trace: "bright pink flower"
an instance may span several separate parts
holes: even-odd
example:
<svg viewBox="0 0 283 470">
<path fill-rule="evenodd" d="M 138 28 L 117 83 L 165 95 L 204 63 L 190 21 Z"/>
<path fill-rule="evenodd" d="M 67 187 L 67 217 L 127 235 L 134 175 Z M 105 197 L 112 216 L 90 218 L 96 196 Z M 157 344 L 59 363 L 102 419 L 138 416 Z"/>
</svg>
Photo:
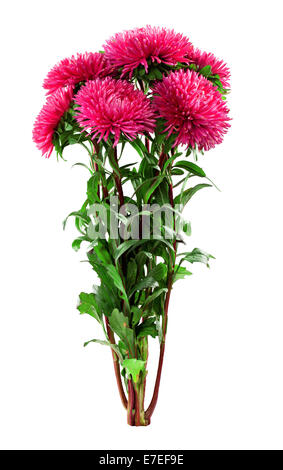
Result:
<svg viewBox="0 0 283 470">
<path fill-rule="evenodd" d="M 155 124 L 155 119 L 150 100 L 146 97 L 142 91 L 136 90 L 132 84 L 124 80 L 115 80 L 109 77 L 104 79 L 97 79 L 87 82 L 79 91 L 76 96 L 75 101 L 79 107 L 76 118 L 82 128 L 95 138 L 99 136 L 99 141 L 102 139 L 107 140 L 110 134 L 113 134 L 115 138 L 114 145 L 117 145 L 121 132 L 130 140 L 135 139 L 139 133 L 152 132 Z"/>
<path fill-rule="evenodd" d="M 152 62 L 163 63 L 170 65 L 174 65 L 178 62 L 182 62 L 186 63 L 190 61 L 187 57 L 191 50 L 192 46 L 188 38 L 179 33 L 175 33 L 174 30 L 169 30 L 165 28 L 147 26 L 142 28 L 138 28 L 120 33 L 118 33 L 107 41 L 104 47 L 106 56 L 113 65 L 118 68 L 123 67 L 122 77 L 129 71 L 131 77 L 134 69 L 141 64 L 145 67 L 146 73 L 148 69 L 147 59 L 151 59 Z"/>
<path fill-rule="evenodd" d="M 212 74 L 218 74 L 221 82 L 224 88 L 229 88 L 230 84 L 230 71 L 226 63 L 220 59 L 217 59 L 212 53 L 202 52 L 198 49 L 194 49 L 190 54 L 190 58 L 192 59 L 192 62 L 199 66 L 199 70 L 209 64 L 211 67 Z"/>
<path fill-rule="evenodd" d="M 54 132 L 65 112 L 69 109 L 73 96 L 73 91 L 71 87 L 68 87 L 64 89 L 59 89 L 49 96 L 48 97 L 46 102 L 36 119 L 33 129 L 33 141 L 37 144 L 38 149 L 42 151 L 42 155 L 46 155 L 47 158 L 49 158 L 54 148 L 53 139 Z"/>
<path fill-rule="evenodd" d="M 65 58 L 52 68 L 48 74 L 42 86 L 51 93 L 57 89 L 69 85 L 73 86 L 82 81 L 90 80 L 98 77 L 102 78 L 108 76 L 113 71 L 103 53 L 87 53 L 79 54 L 70 58 Z"/>
<path fill-rule="evenodd" d="M 229 124 L 228 110 L 223 100 L 221 95 L 213 84 L 204 77 L 193 71 L 185 70 L 172 72 L 154 87 L 154 106 L 160 118 L 164 118 L 166 122 L 166 130 L 169 134 L 176 133 L 177 135 L 175 145 L 181 144 L 193 147 L 197 144 L 198 148 L 207 150 L 222 142 L 223 136 L 227 131 Z"/>
</svg>

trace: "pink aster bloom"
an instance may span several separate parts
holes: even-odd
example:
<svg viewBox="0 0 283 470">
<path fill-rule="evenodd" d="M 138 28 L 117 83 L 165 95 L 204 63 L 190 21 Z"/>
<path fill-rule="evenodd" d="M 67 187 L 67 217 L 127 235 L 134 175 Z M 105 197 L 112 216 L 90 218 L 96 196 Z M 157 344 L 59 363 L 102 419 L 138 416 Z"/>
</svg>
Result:
<svg viewBox="0 0 283 470">
<path fill-rule="evenodd" d="M 141 90 L 136 90 L 132 84 L 124 80 L 115 80 L 109 77 L 103 79 L 97 79 L 87 82 L 79 91 L 76 96 L 75 101 L 78 107 L 76 118 L 82 128 L 94 138 L 98 137 L 98 142 L 102 139 L 107 140 L 110 134 L 114 135 L 115 140 L 113 145 L 117 145 L 122 132 L 129 140 L 135 139 L 139 133 L 152 132 L 154 128 L 155 122 L 154 112 L 150 101 Z"/>
<path fill-rule="evenodd" d="M 188 70 L 181 70 L 172 72 L 154 87 L 154 106 L 159 117 L 165 119 L 166 123 L 166 130 L 169 134 L 176 133 L 177 135 L 175 145 L 183 144 L 194 148 L 197 143 L 199 149 L 209 150 L 217 144 L 222 142 L 224 134 L 227 132 L 229 125 L 228 109 L 221 95 L 213 84 L 204 77 L 196 72 Z"/>
<path fill-rule="evenodd" d="M 49 158 L 54 148 L 53 139 L 54 132 L 65 112 L 69 109 L 73 96 L 73 91 L 71 87 L 63 89 L 59 89 L 47 98 L 46 102 L 36 119 L 33 129 L 33 141 L 37 144 L 38 149 L 42 151 L 42 155 L 46 155 L 47 158 Z"/>
<path fill-rule="evenodd" d="M 145 68 L 147 73 L 148 69 L 147 59 L 151 59 L 152 62 L 163 63 L 169 65 L 174 65 L 178 62 L 188 63 L 190 61 L 187 57 L 193 47 L 188 38 L 179 33 L 175 33 L 174 30 L 169 30 L 165 28 L 147 26 L 142 28 L 138 28 L 118 33 L 108 40 L 104 47 L 106 56 L 113 65 L 118 68 L 123 67 L 122 77 L 129 71 L 131 77 L 135 68 L 142 64 Z"/>
<path fill-rule="evenodd" d="M 70 58 L 66 58 L 61 61 L 51 69 L 43 83 L 43 87 L 48 90 L 48 93 L 51 93 L 57 89 L 69 85 L 73 86 L 82 81 L 90 80 L 98 77 L 102 78 L 108 76 L 113 71 L 103 53 L 86 53 L 82 54 L 80 53 Z"/>
<path fill-rule="evenodd" d="M 229 88 L 230 84 L 230 71 L 226 63 L 220 59 L 216 58 L 212 53 L 202 52 L 198 49 L 194 49 L 190 55 L 192 62 L 199 66 L 200 69 L 206 66 L 206 65 L 210 65 L 211 67 L 212 74 L 218 74 L 221 82 L 224 88 Z"/>
</svg>

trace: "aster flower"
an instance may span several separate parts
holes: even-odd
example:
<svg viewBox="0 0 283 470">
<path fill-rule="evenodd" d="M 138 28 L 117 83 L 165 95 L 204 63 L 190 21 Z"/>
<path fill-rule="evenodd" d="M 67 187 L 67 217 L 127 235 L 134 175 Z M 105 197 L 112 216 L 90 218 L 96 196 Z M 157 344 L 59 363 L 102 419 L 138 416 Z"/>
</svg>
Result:
<svg viewBox="0 0 283 470">
<path fill-rule="evenodd" d="M 187 70 L 179 70 L 171 73 L 160 82 L 155 85 L 154 90 L 155 95 L 153 104 L 160 118 L 164 118 L 166 122 L 166 130 L 170 136 L 173 132 L 177 134 L 175 145 L 183 144 L 194 148 L 196 144 L 199 149 L 207 150 L 222 142 L 223 136 L 227 131 L 229 124 L 228 109 L 219 92 L 206 78 L 193 71 Z"/>
<path fill-rule="evenodd" d="M 147 59 L 153 62 L 162 63 L 169 65 L 174 65 L 178 62 L 188 63 L 190 61 L 187 57 L 192 48 L 192 46 L 188 38 L 179 33 L 175 33 L 174 30 L 169 30 L 165 28 L 147 26 L 142 28 L 138 28 L 118 33 L 107 41 L 104 47 L 107 59 L 117 68 L 123 67 L 122 77 L 129 71 L 131 79 L 134 70 L 141 64 L 145 67 L 146 72 L 148 72 L 148 64 Z"/>
<path fill-rule="evenodd" d="M 212 53 L 203 52 L 198 49 L 193 49 L 190 54 L 190 57 L 193 63 L 194 63 L 201 69 L 208 65 L 211 67 L 211 72 L 213 75 L 218 74 L 223 87 L 227 89 L 230 85 L 230 72 L 228 67 L 226 63 L 220 59 L 216 58 Z"/>
<path fill-rule="evenodd" d="M 70 58 L 66 58 L 61 61 L 51 69 L 43 83 L 43 87 L 48 90 L 48 93 L 51 93 L 57 89 L 69 85 L 73 86 L 82 81 L 85 81 L 99 77 L 102 78 L 111 74 L 112 70 L 104 54 L 99 52 L 93 53 L 86 53 L 82 54 L 80 53 L 75 56 L 74 55 Z"/>
<path fill-rule="evenodd" d="M 36 119 L 33 129 L 33 141 L 37 144 L 38 149 L 42 151 L 42 155 L 46 155 L 47 158 L 49 158 L 54 148 L 53 139 L 54 132 L 64 114 L 69 108 L 73 98 L 73 90 L 70 86 L 66 88 L 58 90 L 48 97 L 46 102 Z"/>
<path fill-rule="evenodd" d="M 136 90 L 132 84 L 124 80 L 115 80 L 108 77 L 104 79 L 98 78 L 85 84 L 76 95 L 75 102 L 79 107 L 77 111 L 76 118 L 81 127 L 95 138 L 107 140 L 111 133 L 115 138 L 114 145 L 117 145 L 122 132 L 130 141 L 134 139 L 141 133 L 153 131 L 155 122 L 154 113 L 150 101 L 141 90 Z"/>
</svg>

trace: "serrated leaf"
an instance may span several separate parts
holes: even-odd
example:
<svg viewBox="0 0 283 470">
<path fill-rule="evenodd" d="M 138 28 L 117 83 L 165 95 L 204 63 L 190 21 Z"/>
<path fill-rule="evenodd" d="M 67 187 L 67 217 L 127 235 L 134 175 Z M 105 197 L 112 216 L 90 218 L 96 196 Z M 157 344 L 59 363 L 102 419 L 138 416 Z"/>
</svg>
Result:
<svg viewBox="0 0 283 470">
<path fill-rule="evenodd" d="M 82 292 L 81 292 L 79 296 L 79 302 L 80 302 L 77 308 L 81 314 L 87 314 L 91 316 L 96 319 L 100 324 L 102 320 L 102 317 L 99 311 L 95 297 L 95 295 L 91 293 L 89 294 Z"/>
<path fill-rule="evenodd" d="M 202 263 L 209 267 L 209 260 L 212 259 L 216 259 L 211 255 L 197 248 L 194 249 L 194 250 L 190 252 L 182 253 L 178 254 L 178 256 L 182 256 L 182 259 L 179 264 L 184 261 L 187 261 L 191 263 L 197 262 Z"/>
<path fill-rule="evenodd" d="M 175 282 L 180 279 L 185 279 L 186 276 L 192 275 L 192 273 L 185 268 L 179 265 L 177 266 L 175 266 L 173 281 L 174 282 Z"/>
</svg>

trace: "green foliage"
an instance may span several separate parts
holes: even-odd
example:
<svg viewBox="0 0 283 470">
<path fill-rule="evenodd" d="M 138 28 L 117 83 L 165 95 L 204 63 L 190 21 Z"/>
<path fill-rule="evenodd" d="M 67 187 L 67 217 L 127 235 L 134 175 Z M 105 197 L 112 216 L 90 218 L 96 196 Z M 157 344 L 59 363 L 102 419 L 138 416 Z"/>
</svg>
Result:
<svg viewBox="0 0 283 470">
<path fill-rule="evenodd" d="M 198 184 L 193 187 L 186 190 L 181 193 L 174 199 L 174 203 L 175 205 L 180 204 L 181 206 L 185 206 L 190 200 L 194 194 L 195 194 L 200 190 L 207 187 L 211 187 L 213 185 L 207 184 Z"/>
<path fill-rule="evenodd" d="M 136 291 L 154 287 L 158 286 L 158 281 L 160 281 L 165 278 L 167 272 L 167 268 L 165 264 L 164 263 L 160 263 L 151 270 L 147 276 L 136 284 L 133 289 L 130 295 L 130 296 Z"/>
<path fill-rule="evenodd" d="M 178 254 L 178 256 L 182 256 L 180 263 L 184 261 L 189 261 L 187 262 L 193 263 L 197 262 L 202 263 L 209 267 L 209 260 L 212 259 L 216 259 L 211 255 L 197 248 L 195 248 L 192 252 L 182 253 Z"/>
<path fill-rule="evenodd" d="M 109 346 L 110 348 L 114 350 L 114 351 L 117 355 L 121 362 L 123 361 L 123 357 L 120 351 L 120 348 L 117 346 L 113 344 L 112 344 L 108 341 L 96 339 L 92 339 L 84 343 L 84 347 L 91 343 L 97 343 L 103 345 Z"/>
<path fill-rule="evenodd" d="M 194 163 L 186 161 L 180 161 L 173 167 L 175 168 L 179 168 L 187 170 L 188 172 L 200 177 L 206 177 L 206 175 L 204 171 L 197 165 Z"/>
<path fill-rule="evenodd" d="M 102 318 L 101 312 L 98 306 L 96 301 L 95 296 L 93 293 L 89 294 L 82 292 L 79 297 L 80 302 L 77 308 L 81 314 L 87 314 L 91 316 L 96 319 L 100 324 L 102 320 Z"/>
<path fill-rule="evenodd" d="M 145 365 L 146 365 L 145 361 L 139 360 L 134 358 L 132 359 L 125 359 L 123 362 L 123 366 L 126 370 L 127 374 L 133 378 L 134 383 L 137 383 L 140 377 L 140 373 L 145 373 Z"/>
<path fill-rule="evenodd" d="M 110 326 L 114 333 L 116 333 L 123 342 L 127 349 L 127 353 L 128 353 L 130 357 L 134 357 L 135 352 L 134 330 L 129 327 L 128 317 L 121 312 L 117 309 L 114 309 L 109 319 Z"/>
<path fill-rule="evenodd" d="M 140 338 L 145 337 L 149 335 L 153 337 L 154 339 L 158 334 L 158 332 L 156 327 L 155 318 L 148 318 L 143 322 L 136 328 L 136 332 L 137 338 Z"/>
<path fill-rule="evenodd" d="M 67 145 L 79 144 L 86 150 L 89 161 L 76 163 L 74 167 L 83 166 L 89 172 L 85 199 L 80 209 L 71 212 L 63 222 L 64 229 L 69 218 L 73 220 L 80 235 L 72 242 L 72 247 L 76 252 L 86 245 L 87 260 L 98 279 L 91 293 L 82 292 L 79 297 L 78 312 L 94 317 L 103 329 L 105 340 L 93 339 L 83 344 L 96 343 L 109 346 L 118 356 L 127 388 L 127 377 L 136 382 L 146 374 L 145 365 L 148 337 L 159 338 L 160 343 L 165 340 L 165 325 L 166 305 L 173 283 L 193 274 L 182 264 L 200 262 L 208 266 L 212 256 L 199 249 L 177 254 L 179 246 L 184 243 L 183 235 L 190 235 L 190 223 L 182 219 L 182 209 L 198 191 L 212 186 L 202 182 L 204 178 L 208 179 L 205 172 L 196 162 L 201 152 L 196 148 L 190 148 L 183 152 L 174 146 L 177 134 L 167 135 L 164 119 L 157 119 L 155 134 L 129 141 L 122 134 L 118 151 L 113 148 L 113 140 L 97 142 L 81 131 L 74 117 L 74 110 L 70 109 L 63 117 L 54 135 L 54 147 L 61 158 Z M 174 67 L 148 61 L 148 74 L 141 64 L 134 72 L 133 82 L 146 92 L 156 80 L 160 80 L 172 70 L 187 68 L 193 69 L 194 65 L 178 64 Z M 154 235 L 152 225 L 160 205 L 173 216 L 170 222 L 161 214 L 159 219 L 161 230 L 160 237 Z M 115 195 L 120 209 L 122 190 L 124 202 L 137 205 L 137 212 L 132 215 L 129 210 L 117 213 L 110 201 Z M 95 234 L 101 219 L 94 204 L 100 204 L 106 213 L 105 238 L 99 238 Z M 211 75 L 210 65 L 198 71 L 220 89 L 219 77 Z M 136 220 L 138 223 L 138 239 L 125 239 L 121 236 L 131 229 Z M 141 223 L 144 216 L 148 217 L 149 233 L 148 238 L 141 238 Z M 129 144 L 138 156 L 132 160 L 123 160 Z M 118 230 L 116 239 L 110 236 L 113 220 L 117 222 Z M 191 178 L 200 178 L 201 182 L 191 185 Z"/>
</svg>

